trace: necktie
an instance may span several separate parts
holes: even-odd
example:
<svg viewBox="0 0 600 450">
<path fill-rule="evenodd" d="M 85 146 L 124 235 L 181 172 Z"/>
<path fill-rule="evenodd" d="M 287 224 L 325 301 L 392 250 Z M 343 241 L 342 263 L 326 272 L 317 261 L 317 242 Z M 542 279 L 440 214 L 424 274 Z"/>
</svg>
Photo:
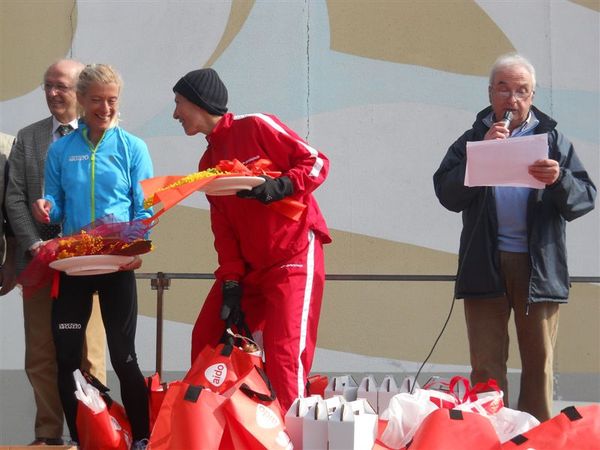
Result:
<svg viewBox="0 0 600 450">
<path fill-rule="evenodd" d="M 69 124 L 65 125 L 60 125 L 57 129 L 57 130 L 61 137 L 62 137 L 72 132 L 73 131 L 73 127 Z"/>
</svg>

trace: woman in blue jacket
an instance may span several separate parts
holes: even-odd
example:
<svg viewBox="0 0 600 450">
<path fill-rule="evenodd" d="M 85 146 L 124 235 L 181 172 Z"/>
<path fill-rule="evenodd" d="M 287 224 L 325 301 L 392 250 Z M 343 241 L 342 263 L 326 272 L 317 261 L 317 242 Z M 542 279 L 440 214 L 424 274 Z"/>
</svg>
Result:
<svg viewBox="0 0 600 450">
<path fill-rule="evenodd" d="M 139 181 L 153 176 L 152 164 L 145 142 L 118 127 L 119 96 L 122 84 L 119 74 L 109 65 L 87 65 L 80 75 L 77 87 L 77 98 L 81 108 L 82 120 L 77 130 L 52 144 L 49 149 L 45 169 L 45 196 L 34 204 L 34 216 L 41 222 L 62 223 L 64 236 L 79 232 L 85 226 L 110 215 L 118 223 L 148 218 L 152 212 L 143 208 L 143 194 Z M 77 400 L 74 395 L 75 388 L 73 371 L 79 368 L 86 327 L 91 311 L 93 293 L 98 292 L 112 365 L 120 381 L 122 399 L 131 424 L 135 449 L 145 448 L 145 439 L 149 437 L 148 404 L 144 378 L 138 366 L 135 348 L 135 336 L 137 316 L 137 297 L 134 270 L 141 266 L 141 260 L 137 255 L 131 262 L 122 266 L 116 272 L 97 275 L 71 276 L 61 272 L 59 293 L 52 310 L 52 326 L 57 355 L 59 391 L 72 440 L 78 442 L 76 423 Z"/>
</svg>

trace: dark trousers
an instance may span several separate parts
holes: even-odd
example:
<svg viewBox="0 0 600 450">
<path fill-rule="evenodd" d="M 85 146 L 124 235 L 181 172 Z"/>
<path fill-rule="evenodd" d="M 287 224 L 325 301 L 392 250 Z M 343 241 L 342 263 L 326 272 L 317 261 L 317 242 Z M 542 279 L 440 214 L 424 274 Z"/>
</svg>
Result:
<svg viewBox="0 0 600 450">
<path fill-rule="evenodd" d="M 135 348 L 135 337 L 137 317 L 137 295 L 134 271 L 124 271 L 104 275 L 84 276 L 68 276 L 61 272 L 59 295 L 52 308 L 52 330 L 56 348 L 58 371 L 58 387 L 68 427 L 73 440 L 78 441 L 76 425 L 77 400 L 74 394 L 75 390 L 73 372 L 80 367 L 85 331 L 91 313 L 93 293 L 97 291 L 99 296 L 101 313 L 104 324 L 111 363 L 120 381 L 122 400 L 132 427 L 133 438 L 137 440 L 149 437 L 148 400 L 144 378 L 138 366 Z"/>
<path fill-rule="evenodd" d="M 35 420 L 35 437 L 55 439 L 60 438 L 63 432 L 63 409 L 58 390 L 57 377 L 57 364 L 51 322 L 51 312 L 54 301 L 50 295 L 50 284 L 39 289 L 23 292 L 23 309 L 25 340 L 25 370 L 33 390 L 36 409 Z M 98 300 L 94 299 L 91 316 L 87 327 L 81 364 L 83 368 L 99 379 L 102 383 L 106 383 L 105 333 Z"/>
</svg>

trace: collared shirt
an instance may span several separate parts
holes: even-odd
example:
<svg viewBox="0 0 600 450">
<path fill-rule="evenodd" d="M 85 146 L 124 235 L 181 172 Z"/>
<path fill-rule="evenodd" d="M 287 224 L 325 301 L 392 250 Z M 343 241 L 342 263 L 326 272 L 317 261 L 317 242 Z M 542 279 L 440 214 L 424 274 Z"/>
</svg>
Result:
<svg viewBox="0 0 600 450">
<path fill-rule="evenodd" d="M 76 118 L 70 122 L 64 124 L 59 121 L 53 116 L 52 115 L 52 120 L 53 126 L 52 131 L 53 142 L 54 142 L 62 137 L 58 131 L 58 128 L 62 125 L 70 125 L 73 129 L 74 130 L 78 128 L 78 119 Z"/>
<path fill-rule="evenodd" d="M 498 223 L 498 247 L 501 251 L 521 253 L 528 253 L 527 220 L 527 204 L 531 189 L 526 187 L 497 186 L 494 188 Z M 532 135 L 539 122 L 531 110 L 526 120 L 517 128 L 512 131 L 509 138 Z M 491 126 L 494 121 L 493 112 L 482 120 L 487 126 Z"/>
<path fill-rule="evenodd" d="M 514 129 L 511 133 L 510 137 L 514 137 L 532 135 L 535 129 L 540 122 L 531 109 L 527 118 L 519 127 Z M 492 110 L 489 115 L 485 117 L 482 121 L 487 127 L 491 127 L 495 121 L 494 118 L 494 113 Z"/>
</svg>

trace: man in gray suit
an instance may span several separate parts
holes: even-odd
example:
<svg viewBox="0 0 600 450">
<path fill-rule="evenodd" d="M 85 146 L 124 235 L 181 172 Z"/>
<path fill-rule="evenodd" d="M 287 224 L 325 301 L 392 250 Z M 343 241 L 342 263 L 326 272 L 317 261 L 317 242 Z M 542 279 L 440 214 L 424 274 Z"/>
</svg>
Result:
<svg viewBox="0 0 600 450">
<path fill-rule="evenodd" d="M 15 263 L 15 238 L 5 216 L 4 200 L 5 196 L 5 188 L 7 181 L 8 166 L 7 160 L 14 141 L 14 136 L 6 134 L 0 132 L 0 287 L 0 296 L 5 295 L 11 291 L 16 284 Z"/>
<path fill-rule="evenodd" d="M 60 231 L 52 226 L 42 225 L 34 220 L 31 210 L 32 203 L 43 196 L 44 168 L 47 150 L 50 144 L 77 127 L 77 112 L 76 83 L 84 64 L 71 60 L 60 60 L 49 67 L 44 76 L 43 88 L 51 116 L 28 126 L 19 131 L 9 158 L 9 181 L 6 194 L 6 211 L 17 241 L 16 260 L 17 272 L 21 272 L 45 240 L 56 238 Z M 35 439 L 32 445 L 62 445 L 63 413 L 58 391 L 56 358 L 51 328 L 51 308 L 50 285 L 39 290 L 23 289 L 23 305 L 25 332 L 25 370 L 33 389 L 37 411 L 35 421 Z M 86 344 L 81 367 L 90 372 L 105 383 L 105 336 L 97 299 L 95 299 L 91 318 L 86 331 Z"/>
</svg>

